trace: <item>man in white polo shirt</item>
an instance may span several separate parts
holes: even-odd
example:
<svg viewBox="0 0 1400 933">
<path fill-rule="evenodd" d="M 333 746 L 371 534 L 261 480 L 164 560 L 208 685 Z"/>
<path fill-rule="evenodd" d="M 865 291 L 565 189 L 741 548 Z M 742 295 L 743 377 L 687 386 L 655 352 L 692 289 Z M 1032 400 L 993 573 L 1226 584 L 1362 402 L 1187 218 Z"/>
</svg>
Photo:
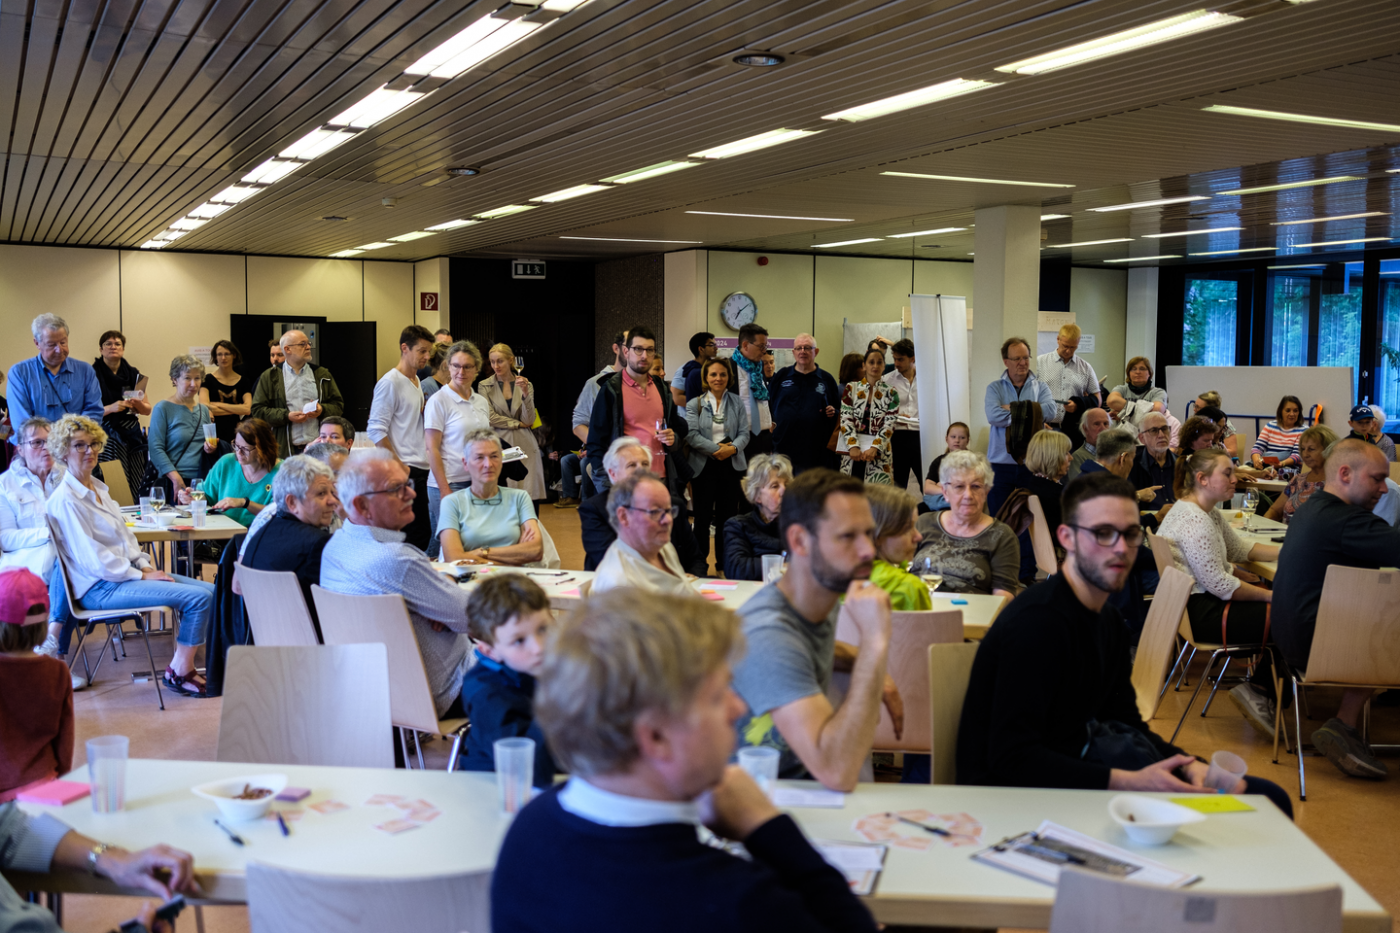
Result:
<svg viewBox="0 0 1400 933">
<path fill-rule="evenodd" d="M 1088 408 L 1101 406 L 1102 402 L 1097 377 L 1091 365 L 1076 353 L 1082 337 L 1079 326 L 1071 323 L 1061 327 L 1058 333 L 1056 350 L 1038 356 L 1036 362 L 1036 375 L 1048 388 L 1058 408 L 1057 417 L 1053 419 L 1046 412 L 1046 421 L 1057 427 L 1069 431 L 1072 443 L 1080 443 L 1078 428 L 1079 419 Z"/>
<path fill-rule="evenodd" d="M 400 338 L 401 361 L 377 381 L 367 425 L 367 433 L 376 446 L 390 451 L 408 468 L 410 480 L 420 494 L 413 500 L 413 521 L 404 530 L 407 542 L 426 552 L 432 537 L 427 490 L 429 474 L 422 411 L 425 402 L 417 372 L 427 361 L 433 347 L 433 335 L 424 326 L 413 324 L 403 329 Z"/>
</svg>

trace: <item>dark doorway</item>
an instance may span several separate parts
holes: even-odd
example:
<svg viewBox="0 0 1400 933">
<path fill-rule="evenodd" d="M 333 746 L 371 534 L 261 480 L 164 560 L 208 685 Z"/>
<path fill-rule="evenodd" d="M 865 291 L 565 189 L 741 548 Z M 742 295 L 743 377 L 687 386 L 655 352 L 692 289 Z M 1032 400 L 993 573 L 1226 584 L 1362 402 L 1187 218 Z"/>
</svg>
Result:
<svg viewBox="0 0 1400 933">
<path fill-rule="evenodd" d="M 377 374 L 375 322 L 329 322 L 323 317 L 307 316 L 230 314 L 230 337 L 244 357 L 244 371 L 255 378 L 268 368 L 268 341 L 278 339 L 285 330 L 298 329 L 306 331 L 313 346 L 313 364 L 324 366 L 330 370 L 345 400 L 345 416 L 359 430 L 365 429 Z"/>
</svg>

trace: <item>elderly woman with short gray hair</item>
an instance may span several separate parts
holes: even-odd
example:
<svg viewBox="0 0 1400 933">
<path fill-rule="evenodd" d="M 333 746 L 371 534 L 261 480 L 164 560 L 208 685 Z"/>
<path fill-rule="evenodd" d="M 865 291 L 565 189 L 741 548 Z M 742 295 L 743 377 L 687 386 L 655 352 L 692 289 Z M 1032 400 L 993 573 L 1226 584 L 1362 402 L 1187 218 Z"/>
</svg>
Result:
<svg viewBox="0 0 1400 933">
<path fill-rule="evenodd" d="M 495 430 L 479 428 L 467 433 L 463 441 L 463 461 L 470 479 L 470 486 L 442 499 L 437 531 L 443 559 L 522 565 L 542 560 L 544 556 L 543 538 L 529 491 L 499 486 L 502 463 L 502 443 Z"/>
<path fill-rule="evenodd" d="M 199 474 L 202 453 L 216 451 L 218 443 L 216 438 L 205 439 L 204 425 L 214 424 L 208 407 L 198 401 L 205 373 L 205 364 L 191 355 L 182 355 L 174 358 L 170 365 L 169 376 L 175 391 L 172 397 L 157 403 L 152 411 L 148 434 L 150 460 L 159 474 L 169 481 L 168 500 L 173 503 Z M 138 497 L 145 494 L 145 490 L 131 490 Z"/>
<path fill-rule="evenodd" d="M 925 513 L 918 519 L 917 528 L 923 539 L 911 564 L 911 570 L 922 575 L 933 573 L 943 576 L 942 589 L 948 592 L 1016 596 L 1020 555 L 1017 537 L 1010 527 L 986 513 L 986 504 L 994 479 L 993 469 L 982 454 L 966 450 L 947 453 L 940 467 L 940 483 L 950 506 L 949 510 Z"/>
<path fill-rule="evenodd" d="M 750 459 L 744 485 L 745 496 L 753 506 L 752 511 L 729 519 L 723 529 L 725 548 L 724 572 L 728 579 L 762 580 L 762 556 L 782 553 L 785 549 L 778 529 L 778 516 L 785 489 L 794 477 L 791 461 L 782 454 L 760 454 Z"/>
</svg>

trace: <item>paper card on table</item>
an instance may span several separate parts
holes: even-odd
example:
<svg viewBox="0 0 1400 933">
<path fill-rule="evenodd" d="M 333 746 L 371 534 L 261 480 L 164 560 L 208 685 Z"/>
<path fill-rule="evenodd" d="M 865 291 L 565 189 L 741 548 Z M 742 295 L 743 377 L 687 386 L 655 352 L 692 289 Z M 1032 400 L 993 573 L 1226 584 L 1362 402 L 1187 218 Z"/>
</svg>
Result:
<svg viewBox="0 0 1400 933">
<path fill-rule="evenodd" d="M 413 800 L 408 800 L 404 798 L 400 798 L 392 802 L 394 806 L 402 810 L 412 810 L 416 809 L 429 810 L 437 809 L 433 804 L 423 799 Z"/>
<path fill-rule="evenodd" d="M 391 834 L 397 834 L 409 830 L 418 828 L 421 824 L 410 820 L 400 818 L 387 821 L 384 823 L 375 825 L 375 829 Z"/>
<path fill-rule="evenodd" d="M 775 805 L 781 807 L 830 808 L 844 808 L 846 794 L 819 788 L 815 789 L 783 787 L 777 787 L 770 792 L 770 798 Z"/>
<path fill-rule="evenodd" d="M 35 784 L 19 791 L 15 798 L 21 802 L 61 806 L 90 795 L 90 785 L 86 783 L 58 780 L 54 780 Z"/>
<path fill-rule="evenodd" d="M 375 794 L 366 801 L 365 806 L 381 806 L 393 804 L 404 799 L 402 795 L 382 794 Z"/>
<path fill-rule="evenodd" d="M 738 582 L 709 579 L 705 579 L 702 584 L 704 589 L 718 590 L 737 590 L 738 586 Z"/>
<path fill-rule="evenodd" d="M 417 822 L 424 823 L 433 821 L 441 815 L 441 811 L 429 808 L 420 808 L 408 811 L 404 814 L 404 818 L 410 820 Z"/>
<path fill-rule="evenodd" d="M 838 869 L 846 878 L 853 893 L 862 896 L 871 894 L 876 880 L 883 867 L 884 856 L 887 850 L 886 846 L 823 841 L 817 841 L 812 844 L 828 864 Z"/>
<path fill-rule="evenodd" d="M 329 814 L 349 809 L 348 805 L 339 801 L 333 800 L 328 800 L 308 805 L 310 808 L 322 814 Z"/>
<path fill-rule="evenodd" d="M 974 854 L 971 858 L 1050 885 L 1057 884 L 1061 869 L 1067 864 L 1073 864 L 1075 868 L 1141 883 L 1166 887 L 1182 887 L 1199 880 L 1200 876 L 1174 868 L 1046 820 L 1036 831 L 1020 834 Z"/>
<path fill-rule="evenodd" d="M 1256 808 L 1232 795 L 1219 795 L 1202 794 L 1171 798 L 1171 802 L 1178 804 L 1203 813 L 1212 814 L 1238 812 L 1253 812 Z"/>
<path fill-rule="evenodd" d="M 286 787 L 280 793 L 276 795 L 274 799 L 279 801 L 294 802 L 298 802 L 310 795 L 311 791 L 305 788 L 291 787 Z"/>
</svg>

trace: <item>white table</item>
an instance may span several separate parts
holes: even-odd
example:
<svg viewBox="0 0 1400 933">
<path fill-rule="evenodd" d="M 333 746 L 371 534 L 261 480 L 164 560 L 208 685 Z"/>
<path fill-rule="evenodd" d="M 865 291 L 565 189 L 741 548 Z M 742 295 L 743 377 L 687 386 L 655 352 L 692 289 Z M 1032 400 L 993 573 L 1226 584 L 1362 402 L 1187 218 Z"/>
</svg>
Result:
<svg viewBox="0 0 1400 933">
<path fill-rule="evenodd" d="M 140 544 L 170 541 L 177 542 L 197 540 L 225 540 L 247 532 L 247 527 L 223 514 L 211 514 L 206 516 L 206 525 L 201 528 L 194 528 L 190 519 L 179 519 L 174 526 L 156 526 L 138 522 L 127 522 L 133 533 Z"/>
<path fill-rule="evenodd" d="M 943 593 L 935 592 L 932 596 L 933 610 L 938 611 L 961 610 L 963 614 L 964 638 L 972 640 L 982 640 L 992 623 L 1009 601 L 1007 596 Z M 966 605 L 952 605 L 954 599 L 966 601 Z"/>
<path fill-rule="evenodd" d="M 492 773 L 279 766 L 137 759 L 128 764 L 128 809 L 120 814 L 95 815 L 87 798 L 49 811 L 84 835 L 136 850 L 162 841 L 192 853 L 208 901 L 246 902 L 246 862 L 256 860 L 297 870 L 365 877 L 414 877 L 491 868 L 510 821 L 499 813 Z M 861 841 L 851 826 L 859 817 L 894 810 L 927 809 L 935 813 L 967 812 L 983 823 L 983 845 L 1035 827 L 1045 818 L 1203 876 L 1203 890 L 1289 890 L 1304 885 L 1336 883 L 1343 887 L 1347 932 L 1390 931 L 1386 911 L 1263 797 L 1247 797 L 1257 812 L 1213 816 L 1183 831 L 1167 847 L 1132 847 L 1106 813 L 1112 792 L 876 784 L 862 784 L 840 810 L 800 809 L 790 811 L 811 839 Z M 881 922 L 977 927 L 1047 927 L 1054 889 L 969 859 L 977 847 L 947 848 L 938 841 L 923 853 L 892 847 L 869 905 Z M 191 794 L 188 788 L 206 781 L 275 771 L 287 773 L 293 786 L 312 788 L 313 794 L 300 804 L 274 803 L 279 810 L 335 798 L 351 809 L 325 816 L 308 810 L 284 839 L 273 821 L 230 824 L 248 844 L 238 848 L 214 824 L 215 806 Z M 398 811 L 362 805 L 375 792 L 427 799 L 443 811 L 438 820 L 393 837 L 372 828 Z M 109 883 L 80 872 L 14 876 L 17 887 L 70 892 L 118 893 Z M 784 785 L 814 787 L 812 782 L 780 782 Z M 70 779 L 87 780 L 85 767 Z"/>
<path fill-rule="evenodd" d="M 1236 522 L 1232 521 L 1232 526 L 1238 536 L 1249 543 L 1275 547 L 1282 547 L 1278 542 L 1274 542 L 1272 538 L 1284 535 L 1287 529 L 1286 524 L 1255 515 L 1250 517 L 1251 532 L 1245 532 L 1242 527 L 1234 527 Z M 1262 579 L 1270 581 L 1274 580 L 1277 568 L 1277 561 L 1247 561 L 1241 564 L 1244 569 L 1257 575 Z"/>
</svg>

